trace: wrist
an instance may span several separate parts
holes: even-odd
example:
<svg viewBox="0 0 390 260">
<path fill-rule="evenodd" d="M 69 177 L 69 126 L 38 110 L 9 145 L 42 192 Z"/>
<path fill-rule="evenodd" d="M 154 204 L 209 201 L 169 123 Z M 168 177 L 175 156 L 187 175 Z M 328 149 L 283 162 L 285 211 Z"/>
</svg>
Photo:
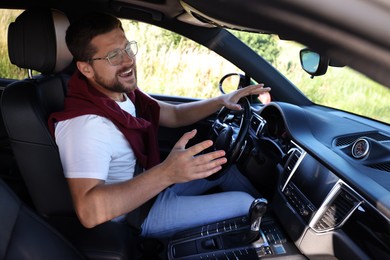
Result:
<svg viewBox="0 0 390 260">
<path fill-rule="evenodd" d="M 166 166 L 166 162 L 164 161 L 159 164 L 153 167 L 151 170 L 153 170 L 153 173 L 156 178 L 156 181 L 160 183 L 163 187 L 164 189 L 176 183 L 174 179 L 173 172 L 168 169 L 170 168 Z"/>
</svg>

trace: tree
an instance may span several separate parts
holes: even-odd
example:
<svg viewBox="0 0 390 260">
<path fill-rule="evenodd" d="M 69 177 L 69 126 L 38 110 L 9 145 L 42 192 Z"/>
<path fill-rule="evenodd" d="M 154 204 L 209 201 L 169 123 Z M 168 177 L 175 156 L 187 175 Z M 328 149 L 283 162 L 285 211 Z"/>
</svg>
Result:
<svg viewBox="0 0 390 260">
<path fill-rule="evenodd" d="M 276 61 L 280 52 L 280 50 L 277 44 L 278 40 L 277 35 L 263 34 L 254 33 L 239 31 L 229 31 L 250 47 L 261 56 L 274 65 Z"/>
</svg>

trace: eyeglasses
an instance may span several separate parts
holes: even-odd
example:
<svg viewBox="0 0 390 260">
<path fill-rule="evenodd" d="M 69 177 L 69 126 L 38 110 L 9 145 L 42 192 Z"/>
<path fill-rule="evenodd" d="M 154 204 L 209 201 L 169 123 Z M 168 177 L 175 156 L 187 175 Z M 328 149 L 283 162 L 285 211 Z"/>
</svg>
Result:
<svg viewBox="0 0 390 260">
<path fill-rule="evenodd" d="M 103 58 L 91 58 L 91 59 L 87 61 L 89 62 L 97 60 L 107 60 L 111 66 L 116 66 L 120 65 L 123 61 L 125 53 L 130 57 L 128 58 L 134 58 L 138 51 L 137 43 L 136 41 L 132 41 L 128 43 L 124 49 L 120 50 L 113 51 L 107 54 L 107 56 Z"/>
</svg>

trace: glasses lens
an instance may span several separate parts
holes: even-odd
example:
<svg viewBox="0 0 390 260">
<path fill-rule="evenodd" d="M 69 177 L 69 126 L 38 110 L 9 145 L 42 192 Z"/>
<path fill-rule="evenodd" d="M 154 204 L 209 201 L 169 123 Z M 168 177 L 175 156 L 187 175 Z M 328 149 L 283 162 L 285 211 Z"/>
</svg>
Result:
<svg viewBox="0 0 390 260">
<path fill-rule="evenodd" d="M 120 64 L 122 62 L 122 58 L 120 52 L 121 51 L 114 51 L 116 52 L 109 53 L 107 56 L 107 58 L 110 64 L 114 66 Z"/>
<path fill-rule="evenodd" d="M 137 44 L 135 41 L 131 41 L 133 42 L 128 43 L 125 49 L 113 52 L 108 54 L 107 57 L 108 60 L 111 65 L 114 66 L 121 64 L 123 61 L 123 56 L 125 51 L 131 59 L 132 58 L 136 55 L 138 50 L 137 48 Z"/>
<path fill-rule="evenodd" d="M 130 58 L 134 57 L 137 53 L 138 52 L 137 43 L 134 41 L 130 41 L 132 42 L 129 42 L 125 49 L 126 53 L 128 54 Z"/>
</svg>

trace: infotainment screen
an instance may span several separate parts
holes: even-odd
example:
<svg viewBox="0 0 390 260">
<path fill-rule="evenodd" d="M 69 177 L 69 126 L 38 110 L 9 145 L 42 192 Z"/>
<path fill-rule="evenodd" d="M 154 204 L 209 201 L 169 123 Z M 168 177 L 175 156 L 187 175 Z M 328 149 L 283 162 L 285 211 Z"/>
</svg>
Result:
<svg viewBox="0 0 390 260">
<path fill-rule="evenodd" d="M 299 166 L 296 170 L 290 181 L 317 209 L 321 205 L 324 200 L 329 192 L 338 180 L 338 177 L 316 160 L 308 154 L 306 154 Z"/>
</svg>

